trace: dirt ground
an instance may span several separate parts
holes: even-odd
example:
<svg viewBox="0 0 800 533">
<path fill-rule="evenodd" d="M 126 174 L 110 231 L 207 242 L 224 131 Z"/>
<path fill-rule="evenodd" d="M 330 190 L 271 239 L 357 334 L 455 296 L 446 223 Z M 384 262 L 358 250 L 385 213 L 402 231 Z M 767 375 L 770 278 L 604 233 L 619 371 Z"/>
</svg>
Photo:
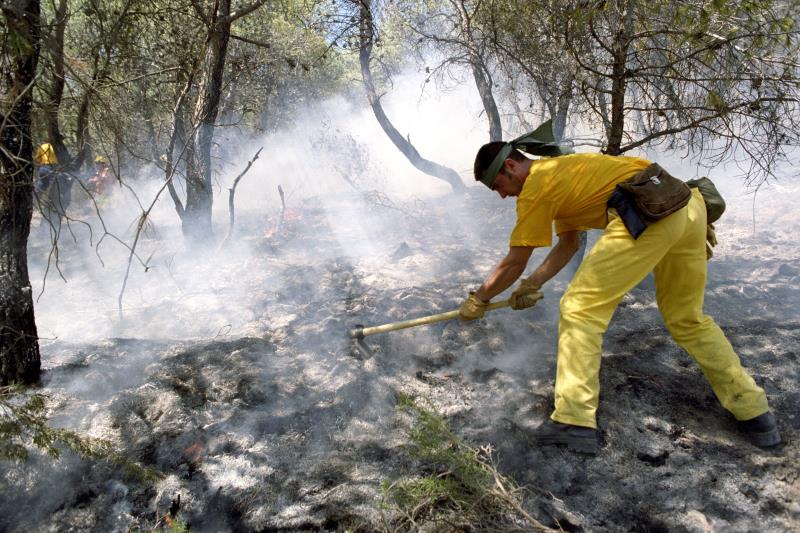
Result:
<svg viewBox="0 0 800 533">
<path fill-rule="evenodd" d="M 721 408 L 693 360 L 671 341 L 656 309 L 652 282 L 646 279 L 623 300 L 605 337 L 599 417 L 603 449 L 593 458 L 531 444 L 525 434 L 551 413 L 559 299 L 569 280 L 564 274 L 546 286 L 544 301 L 528 311 L 498 310 L 471 324 L 454 321 L 367 338 L 375 357 L 361 357 L 346 332 L 357 324 L 375 325 L 454 309 L 503 255 L 514 218 L 513 201 L 503 202 L 476 188 L 462 198 L 380 206 L 354 197 L 300 202 L 276 232 L 275 218 L 241 215 L 241 239 L 227 252 L 200 263 L 175 250 L 174 272 L 152 274 L 177 279 L 191 271 L 195 283 L 133 289 L 125 326 L 106 333 L 110 305 L 88 308 L 78 295 L 105 278 L 81 276 L 79 246 L 64 244 L 61 259 L 72 274 L 71 296 L 61 298 L 61 313 L 40 312 L 40 330 L 57 329 L 62 319 L 85 332 L 97 328 L 96 338 L 76 342 L 67 336 L 43 340 L 43 392 L 49 394 L 52 423 L 111 441 L 125 454 L 167 475 L 153 485 L 138 481 L 113 464 L 65 455 L 57 461 L 33 453 L 27 464 L 0 464 L 0 531 L 123 531 L 152 528 L 180 494 L 180 517 L 195 531 L 376 531 L 387 517 L 381 506 L 381 482 L 421 472 L 405 451 L 408 427 L 396 408 L 398 392 L 429 401 L 459 435 L 474 445 L 492 444 L 500 471 L 528 489 L 527 510 L 545 525 L 570 531 L 794 531 L 800 530 L 800 294 L 800 222 L 794 209 L 800 188 L 786 186 L 765 192 L 755 235 L 746 193 L 729 199 L 729 211 L 718 226 L 720 244 L 709 266 L 706 311 L 719 322 L 754 378 L 767 392 L 786 444 L 771 452 L 753 447 L 738 433 L 733 419 Z M 538 250 L 530 265 L 538 264 L 545 252 Z"/>
</svg>

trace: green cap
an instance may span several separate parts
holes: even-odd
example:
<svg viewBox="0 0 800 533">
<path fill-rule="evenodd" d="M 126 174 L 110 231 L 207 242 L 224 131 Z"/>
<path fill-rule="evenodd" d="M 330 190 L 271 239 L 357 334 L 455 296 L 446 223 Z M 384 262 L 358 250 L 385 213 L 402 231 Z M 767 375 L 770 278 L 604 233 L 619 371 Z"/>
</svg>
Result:
<svg viewBox="0 0 800 533">
<path fill-rule="evenodd" d="M 491 163 L 483 177 L 480 181 L 489 188 L 492 188 L 497 175 L 505 160 L 511 153 L 513 148 L 532 155 L 553 157 L 573 153 L 570 148 L 560 146 L 555 140 L 552 128 L 552 119 L 545 122 L 536 129 L 509 142 L 505 143 Z"/>
</svg>

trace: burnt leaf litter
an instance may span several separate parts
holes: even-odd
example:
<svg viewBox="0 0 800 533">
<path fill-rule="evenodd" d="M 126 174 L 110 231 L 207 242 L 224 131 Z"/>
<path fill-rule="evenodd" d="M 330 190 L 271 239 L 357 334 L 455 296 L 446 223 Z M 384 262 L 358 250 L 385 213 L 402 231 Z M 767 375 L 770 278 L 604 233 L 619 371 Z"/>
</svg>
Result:
<svg viewBox="0 0 800 533">
<path fill-rule="evenodd" d="M 363 358 L 346 334 L 356 324 L 374 325 L 452 310 L 503 255 L 514 204 L 488 200 L 483 191 L 470 190 L 464 198 L 432 201 L 424 207 L 363 205 L 364 220 L 345 227 L 331 220 L 333 208 L 302 201 L 278 231 L 264 231 L 263 220 L 242 213 L 239 246 L 253 250 L 245 264 L 230 264 L 219 293 L 244 283 L 248 294 L 237 303 L 248 312 L 227 334 L 163 339 L 132 335 L 81 343 L 57 339 L 43 342 L 44 379 L 52 424 L 109 440 L 129 458 L 163 473 L 163 479 L 145 484 L 112 463 L 65 454 L 57 461 L 33 452 L 26 464 L 0 464 L 0 531 L 121 531 L 153 529 L 167 512 L 178 516 L 191 531 L 374 531 L 392 525 L 392 510 L 383 497 L 381 483 L 424 473 L 428 467 L 408 454 L 409 420 L 397 408 L 398 394 L 429 402 L 459 438 L 476 446 L 491 445 L 498 470 L 525 489 L 525 510 L 546 526 L 567 531 L 787 531 L 800 529 L 800 393 L 798 389 L 800 221 L 795 218 L 766 222 L 754 238 L 745 196 L 718 225 L 719 245 L 710 266 L 705 310 L 718 321 L 756 381 L 766 389 L 786 444 L 773 451 L 758 450 L 737 433 L 735 421 L 721 408 L 694 362 L 670 340 L 655 306 L 652 280 L 645 280 L 624 298 L 604 339 L 600 411 L 601 453 L 593 458 L 530 444 L 529 431 L 548 416 L 552 406 L 559 298 L 569 280 L 565 274 L 547 285 L 544 300 L 527 312 L 499 310 L 472 324 L 453 321 L 365 338 L 375 357 Z M 174 300 L 174 315 L 193 315 Z M 381 235 L 380 246 L 365 243 L 375 232 Z M 449 530 L 441 524 L 428 526 L 431 531 Z"/>
</svg>

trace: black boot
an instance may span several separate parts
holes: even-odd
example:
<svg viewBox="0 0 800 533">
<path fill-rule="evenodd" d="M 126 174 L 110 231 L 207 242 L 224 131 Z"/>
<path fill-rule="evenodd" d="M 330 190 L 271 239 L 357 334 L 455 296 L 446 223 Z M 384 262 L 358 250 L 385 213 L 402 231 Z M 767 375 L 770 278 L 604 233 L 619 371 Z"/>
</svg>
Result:
<svg viewBox="0 0 800 533">
<path fill-rule="evenodd" d="M 774 415 L 769 410 L 768 412 L 748 420 L 738 422 L 739 429 L 746 434 L 752 443 L 761 448 L 771 448 L 776 446 L 781 443 L 781 437 L 779 433 Z"/>
<path fill-rule="evenodd" d="M 559 423 L 549 419 L 531 432 L 531 437 L 534 442 L 541 445 L 566 445 L 568 450 L 575 452 L 592 455 L 596 455 L 599 450 L 597 435 L 597 430 L 591 428 Z"/>
</svg>

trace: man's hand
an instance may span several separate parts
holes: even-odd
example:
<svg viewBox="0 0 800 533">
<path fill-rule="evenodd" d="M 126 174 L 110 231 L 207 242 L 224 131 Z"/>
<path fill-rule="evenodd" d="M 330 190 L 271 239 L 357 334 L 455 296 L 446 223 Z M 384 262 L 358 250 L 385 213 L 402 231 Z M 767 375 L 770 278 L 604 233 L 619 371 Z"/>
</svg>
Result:
<svg viewBox="0 0 800 533">
<path fill-rule="evenodd" d="M 468 321 L 478 319 L 483 317 L 490 302 L 484 302 L 477 297 L 474 292 L 470 292 L 466 300 L 462 304 L 459 309 L 459 317 L 461 320 Z"/>
<path fill-rule="evenodd" d="M 514 290 L 509 300 L 510 307 L 515 310 L 520 310 L 532 307 L 540 300 L 544 297 L 539 286 L 535 284 L 528 278 L 521 281 L 519 286 Z"/>
</svg>

